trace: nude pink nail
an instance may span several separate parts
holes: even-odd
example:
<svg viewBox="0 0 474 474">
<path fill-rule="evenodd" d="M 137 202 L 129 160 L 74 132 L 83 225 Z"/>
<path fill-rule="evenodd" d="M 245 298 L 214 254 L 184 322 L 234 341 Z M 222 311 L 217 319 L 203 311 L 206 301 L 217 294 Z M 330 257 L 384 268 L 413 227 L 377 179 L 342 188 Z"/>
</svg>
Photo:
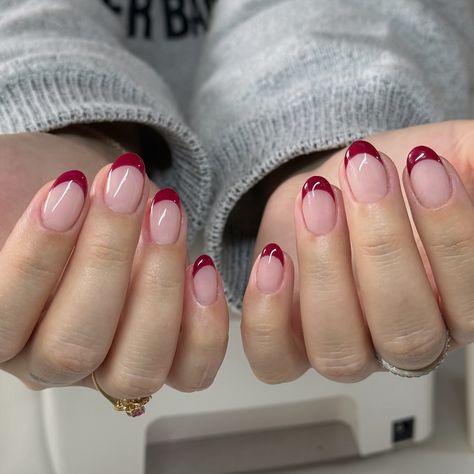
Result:
<svg viewBox="0 0 474 474">
<path fill-rule="evenodd" d="M 109 172 L 107 179 L 105 197 L 105 201 L 108 207 L 116 212 L 123 213 L 131 213 L 135 211 L 141 198 L 144 182 L 145 167 L 141 158 L 137 155 L 133 153 L 125 153 L 118 158 L 113 164 Z"/>
<path fill-rule="evenodd" d="M 194 292 L 199 303 L 206 306 L 215 302 L 217 298 L 217 272 L 213 260 L 207 255 L 202 255 L 197 258 L 193 266 L 192 274 L 193 278 Z"/>
<path fill-rule="evenodd" d="M 71 228 L 77 220 L 82 210 L 87 192 L 88 185 L 86 176 L 80 170 L 72 170 L 64 173 L 59 176 L 52 185 L 43 205 L 41 213 L 42 222 L 48 229 L 63 232 Z"/>
<path fill-rule="evenodd" d="M 179 196 L 172 188 L 164 188 L 156 193 L 153 200 L 150 212 L 150 232 L 153 241 L 159 244 L 173 244 L 178 240 L 181 224 L 181 208 Z"/>
<path fill-rule="evenodd" d="M 452 193 L 451 181 L 441 160 L 435 151 L 428 147 L 424 146 L 417 146 L 409 154 L 407 160 L 407 170 L 409 174 L 413 190 L 419 201 L 424 207 L 431 208 L 438 208 L 445 204 L 449 199 Z"/>
<path fill-rule="evenodd" d="M 348 147 L 345 156 L 345 162 L 346 174 L 349 185 L 354 196 L 357 201 L 365 203 L 372 203 L 377 201 L 384 197 L 388 190 L 387 177 L 383 163 L 379 153 L 374 146 L 367 142 L 361 140 L 353 143 Z"/>
<path fill-rule="evenodd" d="M 262 293 L 270 294 L 274 293 L 280 288 L 283 278 L 284 255 L 282 250 L 276 243 L 269 243 L 263 250 L 260 257 L 257 269 L 257 286 Z"/>
<path fill-rule="evenodd" d="M 309 231 L 316 235 L 322 235 L 327 233 L 332 230 L 336 222 L 336 208 L 333 189 L 325 178 L 318 176 L 312 176 L 307 180 L 302 189 L 302 210 L 305 223 Z"/>
</svg>

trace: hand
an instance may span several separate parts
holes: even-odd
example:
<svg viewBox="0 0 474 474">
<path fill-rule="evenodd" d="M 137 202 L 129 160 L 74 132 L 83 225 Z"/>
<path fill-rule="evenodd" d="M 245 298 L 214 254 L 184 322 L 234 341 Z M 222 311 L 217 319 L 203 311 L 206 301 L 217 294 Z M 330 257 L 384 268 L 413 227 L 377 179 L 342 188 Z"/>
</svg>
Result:
<svg viewBox="0 0 474 474">
<path fill-rule="evenodd" d="M 241 330 L 245 351 L 256 377 L 268 383 L 279 383 L 295 379 L 311 367 L 328 379 L 343 382 L 358 381 L 381 369 L 374 356 L 374 351 L 393 365 L 408 369 L 418 369 L 428 365 L 441 353 L 445 340 L 445 325 L 453 337 L 452 349 L 474 341 L 474 226 L 472 200 L 474 193 L 474 122 L 458 121 L 416 127 L 388 132 L 366 138 L 380 152 L 382 164 L 376 160 L 371 179 L 361 187 L 361 193 L 379 192 L 365 198 L 373 202 L 358 202 L 355 183 L 350 181 L 343 165 L 345 150 L 336 152 L 317 168 L 291 177 L 275 190 L 267 204 L 257 240 L 256 254 L 269 242 L 276 242 L 285 250 L 283 270 L 275 251 L 272 258 L 258 258 L 252 272 L 244 299 Z M 420 144 L 429 146 L 446 158 L 439 163 L 427 160 L 415 165 L 410 178 L 405 168 L 408 151 Z M 319 175 L 340 186 L 318 192 L 315 200 L 302 202 L 301 189 L 311 175 Z M 347 169 L 358 180 L 353 161 Z M 399 175 L 403 176 L 404 200 L 400 188 Z M 448 174 L 434 176 L 435 167 Z M 257 283 L 257 274 L 265 281 Z"/>
<path fill-rule="evenodd" d="M 199 259 L 194 266 L 187 266 L 186 217 L 176 194 L 169 190 L 161 190 L 150 200 L 157 190 L 144 173 L 144 163 L 134 154 L 116 161 L 109 179 L 110 159 L 116 153 L 98 140 L 69 134 L 60 135 L 26 134 L 0 138 L 11 159 L 2 162 L 2 166 L 11 168 L 8 177 L 27 184 L 29 189 L 47 174 L 44 170 L 58 167 L 57 163 L 69 155 L 68 167 L 83 165 L 88 172 L 97 172 L 89 195 L 86 177 L 80 172 L 69 173 L 42 186 L 16 223 L 0 253 L 0 368 L 13 374 L 31 389 L 38 390 L 55 386 L 94 386 L 90 375 L 94 371 L 102 388 L 116 398 L 135 398 L 153 394 L 165 383 L 181 391 L 202 390 L 211 384 L 224 357 L 228 334 L 228 315 L 221 281 L 209 260 Z M 10 187 L 8 197 L 14 209 L 7 213 L 10 222 L 18 208 L 14 201 L 21 188 Z"/>
</svg>

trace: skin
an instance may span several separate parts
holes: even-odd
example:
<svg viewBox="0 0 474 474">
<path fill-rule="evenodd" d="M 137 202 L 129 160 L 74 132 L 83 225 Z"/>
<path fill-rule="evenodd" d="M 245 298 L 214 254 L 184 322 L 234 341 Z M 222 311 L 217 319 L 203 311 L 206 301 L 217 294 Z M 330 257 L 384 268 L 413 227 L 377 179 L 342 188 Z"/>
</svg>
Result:
<svg viewBox="0 0 474 474">
<path fill-rule="evenodd" d="M 454 340 L 450 350 L 474 341 L 474 240 L 472 199 L 474 195 L 474 162 L 472 158 L 474 143 L 474 121 L 456 121 L 388 132 L 365 138 L 382 152 L 392 191 L 368 213 L 353 201 L 342 164 L 345 149 L 327 155 L 307 157 L 301 169 L 297 169 L 275 189 L 267 203 L 261 223 L 254 254 L 256 262 L 245 294 L 241 329 L 245 351 L 255 375 L 264 382 L 273 384 L 294 380 L 311 368 L 329 379 L 341 382 L 358 382 L 380 368 L 374 356 L 375 349 L 392 364 L 408 369 L 422 368 L 432 362 L 443 349 L 445 324 L 450 328 Z M 455 191 L 448 204 L 436 212 L 427 212 L 415 199 L 405 167 L 407 154 L 414 147 L 421 144 L 429 146 L 441 154 Z M 333 185 L 339 219 L 332 233 L 319 239 L 306 230 L 301 211 L 301 187 L 311 175 L 322 175 Z M 259 252 L 268 242 L 277 242 L 286 253 L 283 284 L 276 294 L 268 295 L 259 292 L 255 277 Z M 271 181 L 278 181 L 280 177 L 270 176 Z M 285 361 L 280 357 L 285 347 Z M 375 212 L 379 219 L 371 219 Z"/>
<path fill-rule="evenodd" d="M 184 392 L 202 390 L 212 383 L 225 355 L 228 336 L 228 314 L 220 275 L 216 274 L 216 299 L 206 306 L 199 302 L 193 288 L 192 266 L 187 265 L 186 231 L 187 221 L 183 211 L 178 239 L 175 243 L 159 245 L 150 239 L 149 222 L 152 199 L 158 188 L 146 178 L 137 210 L 127 214 L 114 212 L 105 204 L 104 196 L 108 172 L 119 152 L 105 140 L 66 129 L 58 135 L 35 133 L 0 137 L 1 156 L 0 167 L 2 217 L 0 264 L 2 271 L 0 279 L 1 308 L 0 325 L 0 368 L 16 376 L 29 388 L 39 390 L 54 386 L 79 386 L 94 387 L 90 375 L 94 370 L 102 388 L 116 398 L 137 398 L 154 393 L 165 384 Z M 64 232 L 51 231 L 42 225 L 40 210 L 55 177 L 69 169 L 81 169 L 87 176 L 90 187 L 81 215 L 71 229 Z"/>
<path fill-rule="evenodd" d="M 0 367 L 16 376 L 30 388 L 39 390 L 53 386 L 76 385 L 93 387 L 90 374 L 94 369 L 103 388 L 114 396 L 127 398 L 149 395 L 166 383 L 180 391 L 202 390 L 211 384 L 225 355 L 228 333 L 228 317 L 220 277 L 216 302 L 207 306 L 199 305 L 192 290 L 191 269 L 186 263 L 185 235 L 187 222 L 184 215 L 178 242 L 164 249 L 149 245 L 146 229 L 150 200 L 158 188 L 148 181 L 136 213 L 118 222 L 101 207 L 100 190 L 117 151 L 100 139 L 66 130 L 58 135 L 33 133 L 0 137 L 0 205 L 3 219 L 0 228 L 0 262 L 6 276 L 0 283 L 2 315 L 24 323 L 20 334 L 6 339 L 17 342 L 3 346 Z M 371 320 L 357 297 L 360 291 L 355 270 L 380 279 L 379 270 L 350 255 L 351 238 L 360 223 L 359 238 L 370 235 L 369 228 L 349 206 L 350 196 L 340 167 L 344 151 L 313 157 L 284 177 L 264 182 L 271 190 L 275 182 L 280 182 L 268 199 L 256 246 L 256 256 L 267 242 L 277 242 L 286 251 L 283 283 L 276 295 L 262 295 L 257 288 L 254 268 L 245 298 L 242 325 L 243 344 L 251 366 L 257 377 L 268 384 L 292 381 L 311 367 L 329 379 L 345 382 L 359 381 L 379 369 L 373 357 L 372 338 L 387 359 L 396 359 L 407 368 L 415 368 L 436 357 L 442 344 L 442 316 L 452 329 L 456 348 L 474 339 L 471 265 L 449 267 L 454 251 L 469 263 L 472 258 L 472 235 L 459 237 L 459 227 L 451 224 L 472 221 L 473 172 L 471 155 L 474 143 L 473 122 L 452 122 L 390 132 L 367 138 L 383 155 L 394 189 L 385 216 L 394 226 L 402 225 L 406 240 L 399 242 L 398 248 L 411 252 L 397 267 L 400 273 L 415 260 L 410 287 L 400 293 L 409 304 L 401 314 L 412 315 L 414 288 L 421 288 L 431 311 L 419 311 L 421 326 L 403 333 L 397 325 L 399 314 L 392 310 L 391 325 L 378 324 L 376 289 L 364 289 L 374 300 Z M 432 147 L 449 161 L 445 163 L 453 181 L 457 181 L 457 197 L 443 217 L 455 219 L 443 226 L 433 225 L 417 209 L 405 175 L 401 175 L 408 150 L 421 143 Z M 67 169 L 82 169 L 93 187 L 77 225 L 65 236 L 45 233 L 34 219 L 53 179 Z M 334 234 L 324 241 L 308 234 L 301 217 L 301 185 L 313 174 L 325 176 L 333 185 L 339 212 Z M 443 243 L 432 248 L 448 251 L 432 271 L 424 252 L 418 264 L 412 253 L 433 236 Z M 51 292 L 43 291 L 29 306 L 21 285 L 14 285 L 15 279 L 34 288 L 51 286 Z M 113 265 L 113 284 L 94 294 L 97 283 L 104 284 L 106 271 Z M 100 239 L 105 220 L 111 231 L 107 235 L 121 235 L 121 240 Z M 324 287 L 325 277 L 337 266 L 335 285 Z M 163 301 L 162 294 L 167 294 L 168 308 L 159 315 L 155 310 Z M 401 176 L 409 200 L 404 202 L 397 184 Z M 84 278 L 89 273 L 97 277 L 84 292 Z M 410 236 L 413 215 L 421 235 Z M 391 254 L 376 256 L 386 260 L 385 268 L 393 268 Z M 104 290 L 114 305 L 102 308 Z M 441 292 L 446 307 L 436 308 L 436 297 Z M 71 261 L 65 261 L 72 244 L 77 246 Z M 453 234 L 436 234 L 441 229 L 454 229 Z M 315 318 L 306 308 L 319 308 Z M 70 295 L 83 295 L 71 304 Z M 427 334 L 431 336 L 422 340 L 412 336 Z M 25 256 L 24 248 L 38 250 Z M 103 250 L 90 255 L 91 247 Z M 32 167 L 31 162 L 40 162 L 42 167 Z M 441 291 L 434 283 L 445 282 Z M 383 275 L 387 280 L 394 276 L 388 272 Z M 412 214 L 404 214 L 411 204 Z M 20 325 L 2 325 L 11 329 Z"/>
</svg>

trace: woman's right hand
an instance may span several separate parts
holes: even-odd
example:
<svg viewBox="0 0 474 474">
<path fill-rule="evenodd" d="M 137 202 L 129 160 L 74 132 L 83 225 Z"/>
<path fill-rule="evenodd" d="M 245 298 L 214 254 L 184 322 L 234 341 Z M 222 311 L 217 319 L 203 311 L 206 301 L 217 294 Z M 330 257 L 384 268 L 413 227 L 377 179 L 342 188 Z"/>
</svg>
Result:
<svg viewBox="0 0 474 474">
<path fill-rule="evenodd" d="M 127 154 L 101 168 L 95 177 L 89 195 L 86 177 L 78 171 L 64 173 L 55 181 L 42 186 L 14 227 L 0 253 L 0 368 L 14 375 L 33 390 L 70 385 L 94 387 L 91 376 L 93 371 L 102 388 L 115 398 L 137 398 L 155 393 L 165 383 L 181 391 L 202 390 L 211 384 L 222 362 L 227 346 L 229 320 L 221 279 L 210 260 L 200 257 L 193 266 L 187 266 L 186 217 L 176 194 L 170 189 L 158 191 L 153 199 L 149 198 L 150 186 L 142 161 L 137 155 Z"/>
</svg>

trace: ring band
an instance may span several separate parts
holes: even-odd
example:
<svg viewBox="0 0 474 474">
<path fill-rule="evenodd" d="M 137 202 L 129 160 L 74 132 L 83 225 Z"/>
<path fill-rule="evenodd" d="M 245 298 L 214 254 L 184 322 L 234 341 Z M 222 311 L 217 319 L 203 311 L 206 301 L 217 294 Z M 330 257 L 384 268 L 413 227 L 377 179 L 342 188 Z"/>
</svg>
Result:
<svg viewBox="0 0 474 474">
<path fill-rule="evenodd" d="M 117 411 L 124 411 L 130 416 L 134 417 L 139 416 L 145 413 L 144 405 L 150 401 L 152 397 L 152 395 L 145 397 L 133 399 L 118 399 L 113 397 L 105 392 L 99 385 L 95 377 L 95 373 L 93 371 L 92 375 L 92 379 L 96 388 L 103 396 L 109 400 Z"/>
<path fill-rule="evenodd" d="M 408 370 L 399 368 L 394 366 L 390 364 L 382 358 L 377 354 L 375 354 L 377 359 L 382 366 L 383 367 L 390 372 L 401 377 L 418 377 L 426 375 L 436 369 L 444 360 L 449 350 L 452 338 L 451 337 L 449 330 L 447 330 L 445 344 L 442 352 L 437 359 L 427 366 L 421 369 L 413 370 Z"/>
</svg>

